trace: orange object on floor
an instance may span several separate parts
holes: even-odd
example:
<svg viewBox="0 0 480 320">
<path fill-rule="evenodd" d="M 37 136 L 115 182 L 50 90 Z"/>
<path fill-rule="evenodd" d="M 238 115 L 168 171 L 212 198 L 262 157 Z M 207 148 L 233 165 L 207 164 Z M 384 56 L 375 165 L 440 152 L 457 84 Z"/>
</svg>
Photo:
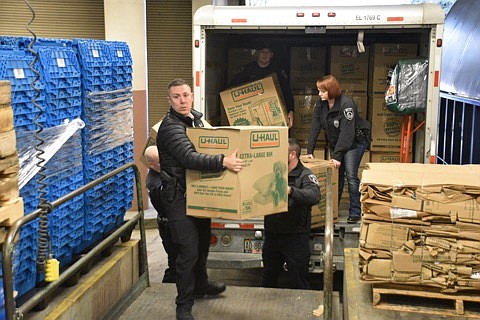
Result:
<svg viewBox="0 0 480 320">
<path fill-rule="evenodd" d="M 409 155 L 410 146 L 413 134 L 418 130 L 426 123 L 424 119 L 419 125 L 414 128 L 414 114 L 410 114 L 408 115 L 404 115 L 403 117 L 401 131 L 400 157 L 399 163 L 406 163 L 410 162 Z"/>
</svg>

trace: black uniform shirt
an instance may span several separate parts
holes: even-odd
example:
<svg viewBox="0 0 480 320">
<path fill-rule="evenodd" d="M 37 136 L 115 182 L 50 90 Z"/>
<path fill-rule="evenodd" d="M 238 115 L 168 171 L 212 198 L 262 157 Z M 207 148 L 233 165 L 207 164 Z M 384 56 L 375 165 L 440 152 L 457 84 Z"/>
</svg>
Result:
<svg viewBox="0 0 480 320">
<path fill-rule="evenodd" d="M 361 121 L 356 104 L 354 103 L 352 99 L 344 94 L 335 99 L 334 106 L 330 109 L 327 101 L 319 100 L 315 106 L 309 138 L 307 153 L 312 155 L 315 148 L 316 142 L 321 129 L 325 130 L 327 140 L 332 151 L 332 158 L 338 161 L 342 160 L 344 154 L 353 147 L 356 140 L 356 124 Z"/>
</svg>

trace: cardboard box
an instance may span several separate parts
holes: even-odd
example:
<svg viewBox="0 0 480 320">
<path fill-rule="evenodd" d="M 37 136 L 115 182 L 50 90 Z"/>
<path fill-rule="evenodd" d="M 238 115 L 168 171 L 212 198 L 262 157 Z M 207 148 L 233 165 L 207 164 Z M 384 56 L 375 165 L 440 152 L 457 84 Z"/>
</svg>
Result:
<svg viewBox="0 0 480 320">
<path fill-rule="evenodd" d="M 392 261 L 389 259 L 373 259 L 368 262 L 368 263 L 365 270 L 367 275 L 371 277 L 382 279 L 390 279 L 392 276 Z"/>
<path fill-rule="evenodd" d="M 19 197 L 18 174 L 19 173 L 12 173 L 10 174 L 2 175 L 0 178 L 0 201 L 11 201 L 11 200 Z"/>
<path fill-rule="evenodd" d="M 374 58 L 372 87 L 372 92 L 375 94 L 380 94 L 384 95 L 386 91 L 388 83 L 388 77 L 389 71 L 393 69 L 400 59 L 408 59 L 417 57 L 417 44 L 409 43 L 390 43 L 386 44 L 374 44 Z"/>
<path fill-rule="evenodd" d="M 0 106 L 3 105 L 8 105 L 8 107 L 11 103 L 11 86 L 10 81 L 6 80 L 0 80 Z"/>
<path fill-rule="evenodd" d="M 15 153 L 9 156 L 4 158 L 0 158 L 0 174 L 5 174 L 12 173 L 11 167 L 12 168 L 18 168 L 19 166 L 19 161 L 18 154 L 16 151 Z"/>
<path fill-rule="evenodd" d="M 367 95 L 363 95 L 355 94 L 350 96 L 354 102 L 357 106 L 360 117 L 361 117 L 364 119 L 368 119 L 367 117 L 367 113 L 368 99 Z"/>
<path fill-rule="evenodd" d="M 155 141 L 156 143 L 156 139 L 158 132 L 160 126 L 162 121 L 160 121 L 158 122 L 150 128 L 149 135 L 149 137 Z"/>
<path fill-rule="evenodd" d="M 325 47 L 292 47 L 290 50 L 290 87 L 294 92 L 310 94 L 316 90 L 316 81 L 325 74 L 326 54 Z"/>
<path fill-rule="evenodd" d="M 0 226 L 12 226 L 16 221 L 24 216 L 24 202 L 22 197 L 18 197 L 3 203 L 0 207 Z"/>
<path fill-rule="evenodd" d="M 316 103 L 318 99 L 318 96 L 310 95 L 294 95 L 294 106 L 295 110 L 294 115 L 293 133 L 293 137 L 297 139 L 301 147 L 305 148 L 308 146 L 308 142 L 310 131 L 312 124 L 312 120 L 314 108 Z M 319 135 L 317 139 L 316 147 L 320 147 L 325 146 L 326 143 L 324 130 L 322 130 Z"/>
<path fill-rule="evenodd" d="M 480 223 L 480 203 L 473 199 L 469 199 L 469 200 L 447 203 L 426 200 L 422 202 L 423 204 L 423 211 L 429 213 L 440 215 L 445 215 L 453 218 L 453 221 L 459 220 L 458 221 L 474 223 Z"/>
<path fill-rule="evenodd" d="M 384 97 L 382 96 L 377 96 L 373 98 L 373 105 L 371 117 L 372 131 L 372 136 L 371 151 L 382 151 L 384 152 L 400 150 L 401 135 L 401 131 L 403 116 L 392 113 L 386 109 Z"/>
<path fill-rule="evenodd" d="M 308 161 L 301 159 L 304 166 L 308 168 L 316 175 L 320 185 L 320 189 L 321 197 L 319 204 L 312 207 L 312 228 L 320 227 L 325 225 L 326 203 L 327 184 L 326 180 L 327 176 L 327 168 L 332 168 L 332 201 L 333 219 L 335 222 L 338 218 L 338 170 L 333 168 L 331 161 L 321 160 L 316 159 Z"/>
<path fill-rule="evenodd" d="M 16 137 L 15 130 L 12 130 L 4 132 L 0 132 L 0 158 L 4 158 L 9 156 L 13 154 L 17 151 L 16 148 Z"/>
<path fill-rule="evenodd" d="M 391 251 L 399 249 L 406 241 L 410 239 L 410 231 L 407 227 L 390 223 L 373 223 L 369 224 L 363 223 L 361 227 L 360 238 L 360 246 L 365 248 L 389 250 Z"/>
<path fill-rule="evenodd" d="M 314 154 L 313 154 L 315 158 L 314 160 L 325 160 L 326 154 L 327 152 L 325 148 L 315 148 L 314 150 Z M 302 162 L 312 162 L 312 160 L 304 157 L 307 153 L 307 149 L 306 148 L 302 148 L 301 153 L 300 160 L 301 158 Z"/>
<path fill-rule="evenodd" d="M 389 163 L 396 162 L 397 164 L 400 160 L 400 156 L 399 152 L 371 152 L 370 161 L 370 162 Z"/>
<path fill-rule="evenodd" d="M 14 117 L 13 110 L 11 106 L 1 106 L 0 104 L 0 132 L 4 132 L 13 130 L 14 128 Z"/>
<path fill-rule="evenodd" d="M 239 126 L 237 127 L 193 128 L 187 128 L 187 134 L 198 152 L 209 154 L 222 154 L 229 155 L 237 149 L 239 158 L 244 159 L 244 169 L 237 174 L 227 170 L 216 173 L 187 170 L 187 214 L 192 216 L 229 219 L 244 219 L 288 211 L 288 198 L 287 194 L 288 178 L 288 127 Z"/>
<path fill-rule="evenodd" d="M 278 81 L 276 76 L 275 75 L 256 81 L 224 91 L 220 93 L 221 99 L 230 125 L 235 126 L 246 126 L 250 125 L 267 126 L 287 126 L 286 108 Z"/>
<path fill-rule="evenodd" d="M 369 62 L 369 49 L 367 46 L 364 53 L 359 53 L 356 46 L 331 46 L 331 57 L 330 74 L 336 77 L 340 84 L 342 89 L 346 91 L 351 95 L 355 92 L 359 91 L 363 92 L 367 92 Z"/>
</svg>

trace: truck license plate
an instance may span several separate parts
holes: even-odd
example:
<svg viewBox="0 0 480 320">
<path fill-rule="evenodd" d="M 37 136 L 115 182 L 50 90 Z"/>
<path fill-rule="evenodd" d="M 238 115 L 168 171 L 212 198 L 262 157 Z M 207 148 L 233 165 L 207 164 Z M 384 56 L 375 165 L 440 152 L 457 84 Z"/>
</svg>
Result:
<svg viewBox="0 0 480 320">
<path fill-rule="evenodd" d="M 263 240 L 251 239 L 244 239 L 244 253 L 262 253 L 263 243 L 264 242 Z"/>
</svg>

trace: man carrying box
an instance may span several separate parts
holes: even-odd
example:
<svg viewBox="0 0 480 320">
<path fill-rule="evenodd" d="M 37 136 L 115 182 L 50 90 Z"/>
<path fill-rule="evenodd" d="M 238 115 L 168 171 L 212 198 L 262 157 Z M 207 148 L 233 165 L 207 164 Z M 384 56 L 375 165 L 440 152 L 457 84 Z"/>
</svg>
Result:
<svg viewBox="0 0 480 320">
<path fill-rule="evenodd" d="M 187 127 L 203 127 L 202 114 L 192 109 L 193 94 L 187 82 L 181 79 L 175 79 L 168 84 L 168 100 L 172 106 L 161 123 L 156 140 L 160 158 L 162 183 L 161 200 L 166 212 L 173 241 L 177 249 L 176 269 L 177 273 L 176 282 L 177 290 L 176 305 L 176 320 L 193 320 L 192 309 L 195 297 L 202 297 L 206 295 L 216 296 L 226 290 L 225 284 L 208 280 L 206 265 L 210 242 L 210 219 L 192 217 L 186 215 L 186 169 L 217 172 L 227 169 L 239 173 L 243 167 L 243 161 L 236 156 L 237 150 L 228 156 L 222 154 L 212 155 L 197 152 L 194 146 L 186 134 Z"/>
<path fill-rule="evenodd" d="M 234 76 L 233 80 L 229 83 L 229 87 L 233 87 L 242 84 L 262 79 L 267 77 L 272 74 L 276 74 L 278 78 L 283 96 L 288 110 L 288 126 L 290 129 L 293 125 L 294 100 L 291 92 L 287 75 L 285 71 L 272 63 L 271 62 L 274 54 L 268 43 L 262 43 L 257 47 L 256 52 L 257 61 L 252 62 L 244 66 L 243 70 Z M 257 126 L 262 124 L 256 123 Z"/>
<path fill-rule="evenodd" d="M 308 281 L 309 263 L 310 257 L 309 240 L 311 228 L 311 207 L 320 202 L 320 191 L 317 177 L 298 160 L 302 150 L 295 139 L 289 138 L 288 169 L 288 212 L 265 216 L 265 240 L 262 254 L 264 269 L 262 284 L 265 287 L 276 287 L 279 275 L 285 262 L 288 267 L 288 272 L 292 289 L 311 289 Z"/>
</svg>

